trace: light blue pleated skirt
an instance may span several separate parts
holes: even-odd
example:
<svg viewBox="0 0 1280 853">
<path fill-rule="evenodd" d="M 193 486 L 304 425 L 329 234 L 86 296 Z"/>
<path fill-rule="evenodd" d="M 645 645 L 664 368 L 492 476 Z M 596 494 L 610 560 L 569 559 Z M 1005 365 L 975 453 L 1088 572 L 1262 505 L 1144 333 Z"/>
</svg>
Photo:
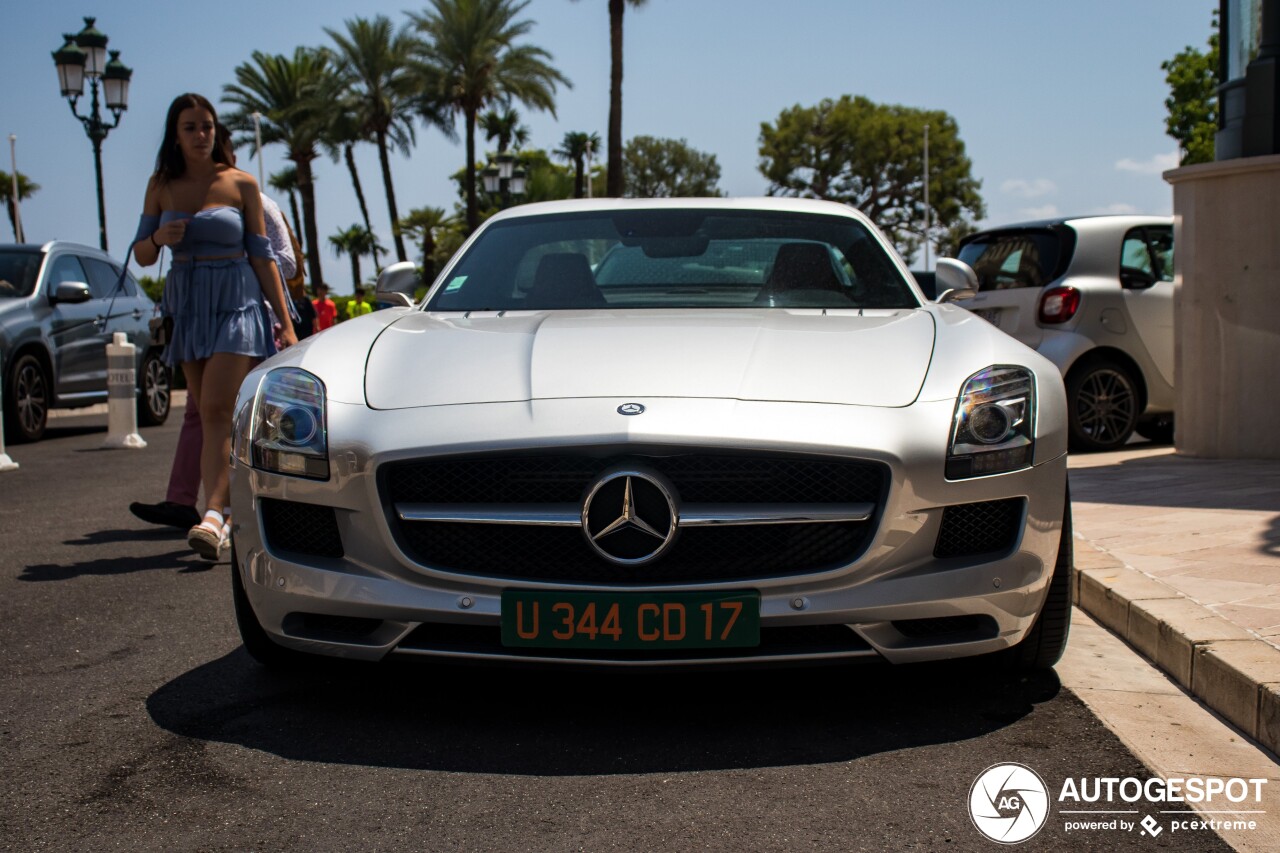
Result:
<svg viewBox="0 0 1280 853">
<path fill-rule="evenodd" d="M 246 258 L 214 261 L 175 261 L 167 276 L 161 302 L 162 314 L 173 318 L 173 334 L 166 351 L 166 359 L 170 365 L 206 359 L 218 352 L 265 358 L 276 352 L 271 326 L 258 278 Z"/>
</svg>

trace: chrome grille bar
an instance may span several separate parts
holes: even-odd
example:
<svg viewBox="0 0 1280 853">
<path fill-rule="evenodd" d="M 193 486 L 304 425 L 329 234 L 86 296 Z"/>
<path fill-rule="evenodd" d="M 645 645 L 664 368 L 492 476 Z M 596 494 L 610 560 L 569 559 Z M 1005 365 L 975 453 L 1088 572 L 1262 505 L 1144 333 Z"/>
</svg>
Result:
<svg viewBox="0 0 1280 853">
<path fill-rule="evenodd" d="M 863 522 L 872 518 L 875 508 L 873 503 L 843 503 L 836 504 L 688 504 L 679 508 L 679 525 L 683 527 L 706 527 L 715 526 Z M 402 521 L 421 522 L 442 522 L 553 527 L 582 527 L 581 508 L 575 504 L 445 504 L 401 503 L 394 506 L 397 515 Z"/>
</svg>

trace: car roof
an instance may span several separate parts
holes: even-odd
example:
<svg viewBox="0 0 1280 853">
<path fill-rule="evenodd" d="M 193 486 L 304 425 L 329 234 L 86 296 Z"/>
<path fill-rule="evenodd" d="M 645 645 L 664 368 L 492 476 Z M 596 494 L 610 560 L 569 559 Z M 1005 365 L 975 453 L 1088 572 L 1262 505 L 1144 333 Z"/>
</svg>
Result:
<svg viewBox="0 0 1280 853">
<path fill-rule="evenodd" d="M 1065 225 L 1073 227 L 1093 229 L 1099 227 L 1127 228 L 1153 224 L 1173 225 L 1173 217 L 1168 215 L 1112 214 L 1099 214 L 1079 216 L 1063 216 L 1052 218 L 1017 222 L 984 228 L 965 238 L 967 240 L 978 234 L 1015 230 L 1042 229 Z"/>
<path fill-rule="evenodd" d="M 42 244 L 26 243 L 6 243 L 0 244 L 0 250 L 17 250 L 34 252 L 73 251 L 77 253 L 114 261 L 109 253 L 95 247 L 70 241 L 60 240 L 52 240 Z"/>
<path fill-rule="evenodd" d="M 866 220 L 865 216 L 851 206 L 826 200 L 771 197 L 688 197 L 683 198 L 623 199 L 618 198 L 561 200 L 519 205 L 500 212 L 486 221 L 532 216 L 579 212 L 607 212 L 648 209 L 678 209 L 735 210 L 771 212 L 801 212 L 851 217 Z"/>
</svg>

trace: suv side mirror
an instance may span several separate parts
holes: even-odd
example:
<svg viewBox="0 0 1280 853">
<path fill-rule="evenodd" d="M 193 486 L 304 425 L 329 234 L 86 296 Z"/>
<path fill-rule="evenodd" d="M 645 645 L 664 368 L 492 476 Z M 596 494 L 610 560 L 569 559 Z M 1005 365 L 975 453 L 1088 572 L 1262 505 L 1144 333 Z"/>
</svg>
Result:
<svg viewBox="0 0 1280 853">
<path fill-rule="evenodd" d="M 412 307 L 414 294 L 421 282 L 416 265 L 409 260 L 390 265 L 382 270 L 378 277 L 375 290 L 375 301 L 402 307 Z"/>
<path fill-rule="evenodd" d="M 1120 274 L 1120 280 L 1123 287 L 1129 289 L 1146 289 L 1152 287 L 1155 283 L 1155 277 L 1149 272 L 1140 268 L 1126 267 L 1121 267 Z"/>
<path fill-rule="evenodd" d="M 936 302 L 940 304 L 960 299 L 972 298 L 977 295 L 979 288 L 978 280 L 975 272 L 968 264 L 953 258 L 938 258 L 935 269 L 938 295 Z"/>
<path fill-rule="evenodd" d="M 92 297 L 92 293 L 87 283 L 77 282 L 64 282 L 58 284 L 51 300 L 54 304 L 61 303 L 76 304 L 89 301 Z"/>
</svg>

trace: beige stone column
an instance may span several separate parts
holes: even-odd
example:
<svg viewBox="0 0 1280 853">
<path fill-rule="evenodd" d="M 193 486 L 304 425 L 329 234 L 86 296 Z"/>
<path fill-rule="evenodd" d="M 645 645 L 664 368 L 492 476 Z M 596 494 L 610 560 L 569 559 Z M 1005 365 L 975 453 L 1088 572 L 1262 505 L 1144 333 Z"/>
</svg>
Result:
<svg viewBox="0 0 1280 853">
<path fill-rule="evenodd" d="M 1175 227 L 1175 439 L 1178 453 L 1207 458 L 1280 458 L 1280 154 L 1195 165 L 1166 172 L 1163 177 L 1173 186 Z"/>
</svg>

